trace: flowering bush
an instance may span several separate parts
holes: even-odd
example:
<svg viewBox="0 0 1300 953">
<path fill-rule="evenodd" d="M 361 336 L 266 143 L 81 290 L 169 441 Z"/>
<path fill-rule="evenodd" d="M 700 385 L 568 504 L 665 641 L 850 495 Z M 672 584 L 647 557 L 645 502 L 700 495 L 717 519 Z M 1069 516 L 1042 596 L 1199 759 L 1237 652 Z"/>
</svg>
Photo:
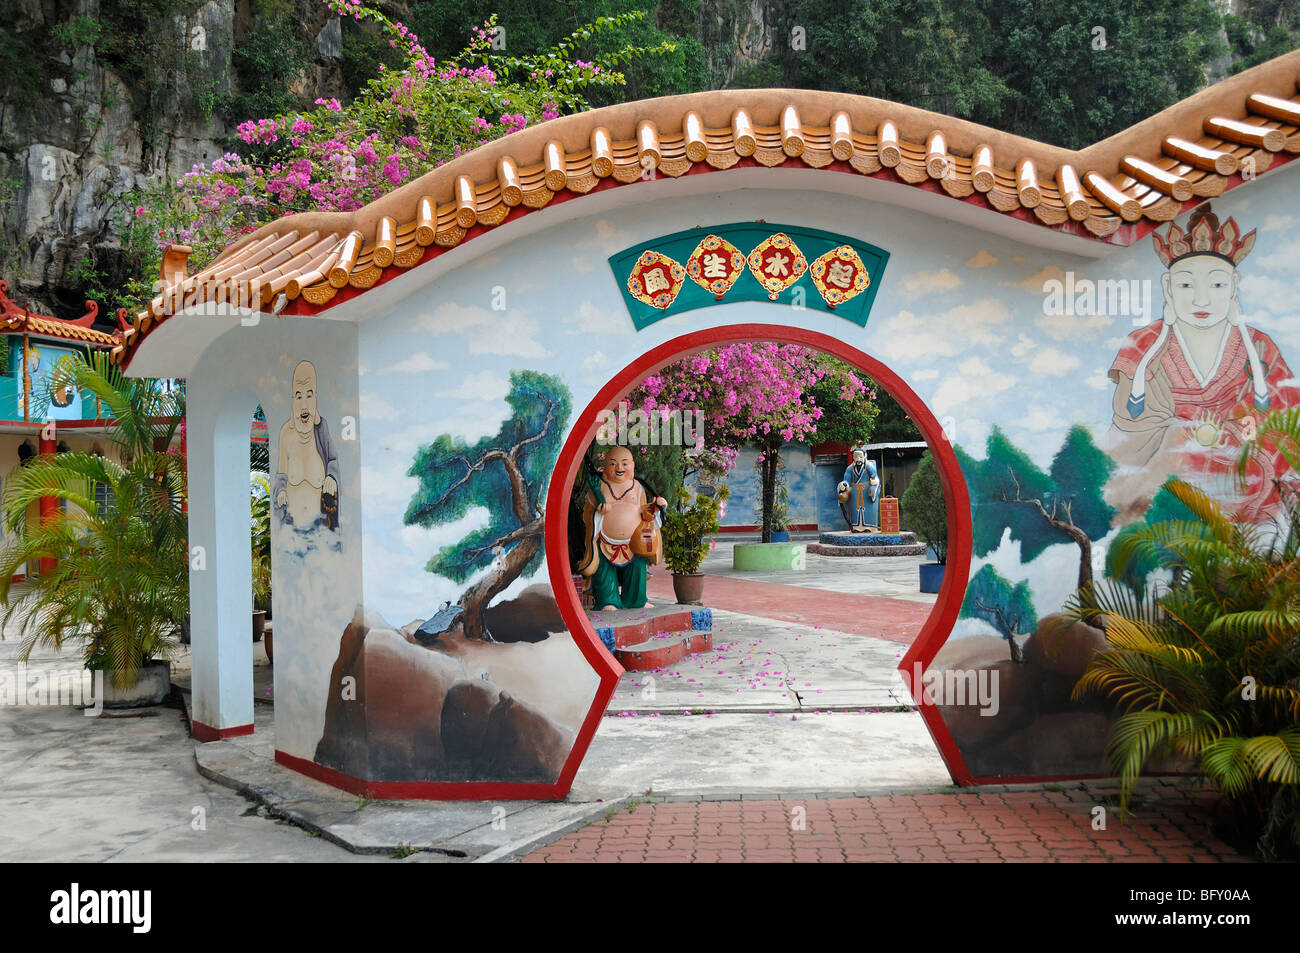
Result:
<svg viewBox="0 0 1300 953">
<path fill-rule="evenodd" d="M 271 117 L 249 119 L 239 125 L 237 149 L 210 163 L 199 163 L 177 181 L 139 191 L 130 197 L 124 228 L 134 242 L 153 246 L 141 256 L 139 274 L 153 280 L 163 248 L 176 243 L 192 246 L 194 266 L 202 267 L 234 239 L 280 217 L 309 210 L 352 211 L 475 147 L 533 124 L 589 108 L 583 92 L 592 87 L 623 85 L 626 77 L 615 67 L 639 57 L 668 53 L 674 46 L 627 47 L 587 62 L 574 55 L 581 42 L 645 17 L 642 10 L 596 19 L 541 54 L 525 57 L 498 55 L 492 48 L 497 29 L 495 14 L 474 30 L 466 48 L 452 60 L 436 63 L 408 27 L 355 0 L 322 0 L 339 16 L 378 25 L 404 59 L 402 69 L 385 68 L 346 106 L 337 99 L 317 99 L 312 109 Z M 149 288 L 138 280 L 133 287 L 143 294 Z"/>
<path fill-rule="evenodd" d="M 740 446 L 756 446 L 762 479 L 763 542 L 769 540 L 777 502 L 776 489 L 780 447 L 786 443 L 829 439 L 818 430 L 824 419 L 833 426 L 831 439 L 840 439 L 847 430 L 850 440 L 866 440 L 878 411 L 875 389 L 848 365 L 820 351 L 800 345 L 758 341 L 745 341 L 682 358 L 645 379 L 628 397 L 632 404 L 646 411 L 696 409 L 703 413 L 707 459 L 715 477 L 723 477 L 734 468 Z"/>
</svg>

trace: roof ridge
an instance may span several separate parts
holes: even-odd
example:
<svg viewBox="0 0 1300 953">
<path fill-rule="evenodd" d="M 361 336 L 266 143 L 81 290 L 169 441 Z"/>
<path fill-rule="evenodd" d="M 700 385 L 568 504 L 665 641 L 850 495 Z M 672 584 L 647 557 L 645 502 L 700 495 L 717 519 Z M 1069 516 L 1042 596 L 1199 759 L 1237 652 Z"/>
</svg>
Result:
<svg viewBox="0 0 1300 953">
<path fill-rule="evenodd" d="M 1300 49 L 1220 82 L 1106 140 L 1078 152 L 991 129 L 977 123 L 879 99 L 824 91 L 783 89 L 707 91 L 624 103 L 563 117 L 491 141 L 352 212 L 306 212 L 269 223 L 229 247 L 198 275 L 185 276 L 160 297 L 127 328 L 114 358 L 127 360 L 141 337 L 183 303 L 212 301 L 283 310 L 292 299 L 306 298 L 308 312 L 323 308 L 347 285 L 361 292 L 379 283 L 390 269 L 408 269 L 504 221 L 517 206 L 521 214 L 544 207 L 561 191 L 578 195 L 644 178 L 647 170 L 673 178 L 696 171 L 790 164 L 888 178 L 968 201 L 981 192 L 990 209 L 1096 240 L 1127 244 L 1183 211 L 1189 202 L 1214 196 L 1272 167 L 1279 152 L 1285 162 L 1300 152 Z"/>
</svg>

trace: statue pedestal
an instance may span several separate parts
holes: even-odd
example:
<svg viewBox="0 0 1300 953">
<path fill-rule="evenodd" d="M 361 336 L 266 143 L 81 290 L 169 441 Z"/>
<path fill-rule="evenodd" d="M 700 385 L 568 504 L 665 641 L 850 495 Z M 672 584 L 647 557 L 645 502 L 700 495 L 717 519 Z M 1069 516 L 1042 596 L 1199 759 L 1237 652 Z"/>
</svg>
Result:
<svg viewBox="0 0 1300 953">
<path fill-rule="evenodd" d="M 808 552 L 819 555 L 855 557 L 923 556 L 927 553 L 925 544 L 918 542 L 912 532 L 891 533 L 857 533 L 846 531 L 819 533 L 818 543 L 808 544 Z"/>
</svg>

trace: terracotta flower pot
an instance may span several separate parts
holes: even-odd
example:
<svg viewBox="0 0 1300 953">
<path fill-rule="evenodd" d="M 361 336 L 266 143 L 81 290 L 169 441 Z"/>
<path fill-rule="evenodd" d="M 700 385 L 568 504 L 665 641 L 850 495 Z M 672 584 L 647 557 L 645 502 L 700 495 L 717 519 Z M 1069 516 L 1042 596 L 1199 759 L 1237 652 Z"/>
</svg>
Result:
<svg viewBox="0 0 1300 953">
<path fill-rule="evenodd" d="M 254 643 L 263 638 L 266 615 L 264 610 L 252 611 L 252 639 Z"/>
<path fill-rule="evenodd" d="M 704 574 L 699 572 L 687 574 L 681 574 L 673 572 L 672 576 L 674 593 L 679 604 L 688 604 L 697 605 L 701 604 Z"/>
<path fill-rule="evenodd" d="M 264 631 L 263 642 L 268 661 L 273 663 L 273 632 L 270 628 Z"/>
</svg>

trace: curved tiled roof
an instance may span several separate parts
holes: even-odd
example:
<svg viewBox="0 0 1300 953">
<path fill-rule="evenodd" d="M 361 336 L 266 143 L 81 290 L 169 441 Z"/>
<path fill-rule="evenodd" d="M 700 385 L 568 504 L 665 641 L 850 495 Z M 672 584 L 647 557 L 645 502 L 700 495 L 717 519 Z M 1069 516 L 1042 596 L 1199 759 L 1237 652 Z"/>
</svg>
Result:
<svg viewBox="0 0 1300 953">
<path fill-rule="evenodd" d="M 649 170 L 668 177 L 747 166 L 812 168 L 891 179 L 1096 240 L 1126 245 L 1194 203 L 1271 168 L 1278 159 L 1300 154 L 1299 50 L 1219 83 L 1119 134 L 1081 151 L 1067 150 L 916 108 L 859 96 L 802 90 L 714 91 L 621 104 L 559 119 L 495 140 L 352 213 L 303 213 L 271 223 L 227 249 L 211 266 L 191 276 L 184 271 L 189 249 L 175 245 L 164 258 L 162 279 L 172 288 L 126 326 L 113 358 L 127 361 L 142 337 L 181 306 L 205 300 L 310 314 L 325 308 L 346 288 L 357 294 L 519 214 L 544 207 L 562 193 L 579 195 L 641 180 Z"/>
<path fill-rule="evenodd" d="M 91 327 L 98 312 L 98 305 L 92 301 L 85 301 L 86 312 L 82 317 L 74 320 L 65 320 L 33 313 L 13 302 L 7 295 L 8 285 L 0 280 L 0 332 L 18 334 L 23 333 L 84 343 L 102 347 L 118 347 L 121 342 L 121 334 L 110 334 Z"/>
</svg>

